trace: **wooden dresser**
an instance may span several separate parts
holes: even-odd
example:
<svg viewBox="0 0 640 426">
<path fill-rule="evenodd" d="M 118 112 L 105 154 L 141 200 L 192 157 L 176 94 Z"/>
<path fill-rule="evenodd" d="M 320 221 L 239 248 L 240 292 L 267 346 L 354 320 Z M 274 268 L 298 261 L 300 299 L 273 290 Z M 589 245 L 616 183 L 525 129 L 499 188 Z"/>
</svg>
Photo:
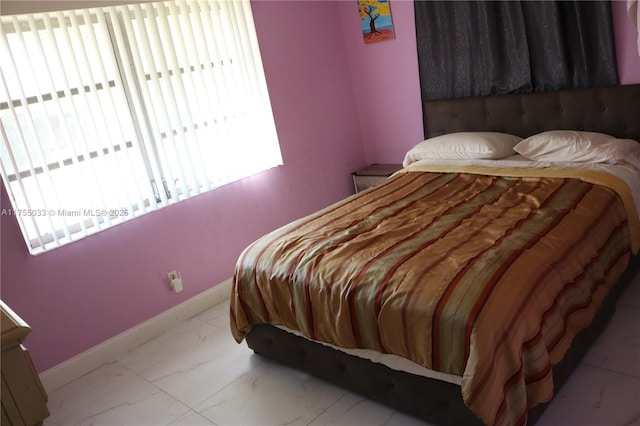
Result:
<svg viewBox="0 0 640 426">
<path fill-rule="evenodd" d="M 50 415 L 47 406 L 47 396 L 27 350 L 22 344 L 27 335 L 31 332 L 31 328 L 17 315 L 0 300 L 1 316 L 1 374 L 2 378 L 1 399 L 1 426 L 35 425 L 42 424 L 43 420 Z"/>
</svg>

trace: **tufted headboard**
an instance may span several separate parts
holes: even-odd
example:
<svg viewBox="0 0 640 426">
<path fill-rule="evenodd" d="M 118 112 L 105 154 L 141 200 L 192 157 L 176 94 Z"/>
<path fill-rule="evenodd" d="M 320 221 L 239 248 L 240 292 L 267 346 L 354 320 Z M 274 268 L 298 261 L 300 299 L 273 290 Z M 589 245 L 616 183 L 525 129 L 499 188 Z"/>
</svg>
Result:
<svg viewBox="0 0 640 426">
<path fill-rule="evenodd" d="M 557 129 L 590 131 L 606 133 L 617 137 L 634 139 L 640 142 L 640 84 L 630 85 L 565 90 L 546 92 L 489 96 L 431 101 L 424 102 L 425 137 L 432 137 L 447 133 L 466 131 L 492 131 L 509 133 L 524 137 L 544 131 Z"/>
</svg>

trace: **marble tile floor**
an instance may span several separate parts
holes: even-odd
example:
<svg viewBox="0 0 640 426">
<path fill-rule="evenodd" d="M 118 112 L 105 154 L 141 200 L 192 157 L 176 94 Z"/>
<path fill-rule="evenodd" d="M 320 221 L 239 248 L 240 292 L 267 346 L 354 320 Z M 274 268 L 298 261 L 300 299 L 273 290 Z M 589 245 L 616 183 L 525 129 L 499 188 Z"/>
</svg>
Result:
<svg viewBox="0 0 640 426">
<path fill-rule="evenodd" d="M 148 425 L 399 425 L 405 426 L 424 425 L 421 421 L 299 372 L 276 364 L 256 355 L 245 344 L 237 345 L 229 333 L 228 303 L 221 303 L 181 324 L 152 340 L 50 394 L 49 399 L 50 417 L 44 421 L 44 426 L 99 425 L 143 426 Z M 638 275 L 618 303 L 617 311 L 607 328 L 554 400 L 537 424 L 541 426 L 605 426 L 640 425 L 640 275 Z"/>
</svg>

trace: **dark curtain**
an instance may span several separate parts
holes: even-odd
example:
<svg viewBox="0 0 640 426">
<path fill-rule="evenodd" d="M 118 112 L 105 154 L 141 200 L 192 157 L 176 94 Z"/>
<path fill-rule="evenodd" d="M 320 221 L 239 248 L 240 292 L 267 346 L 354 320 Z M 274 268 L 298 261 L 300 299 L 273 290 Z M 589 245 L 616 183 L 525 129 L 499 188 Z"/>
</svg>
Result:
<svg viewBox="0 0 640 426">
<path fill-rule="evenodd" d="M 618 80 L 611 7 L 607 1 L 427 1 L 415 0 L 415 14 L 419 67 L 423 101 L 448 98 L 524 92 L 556 90 L 566 88 L 617 85 Z"/>
</svg>

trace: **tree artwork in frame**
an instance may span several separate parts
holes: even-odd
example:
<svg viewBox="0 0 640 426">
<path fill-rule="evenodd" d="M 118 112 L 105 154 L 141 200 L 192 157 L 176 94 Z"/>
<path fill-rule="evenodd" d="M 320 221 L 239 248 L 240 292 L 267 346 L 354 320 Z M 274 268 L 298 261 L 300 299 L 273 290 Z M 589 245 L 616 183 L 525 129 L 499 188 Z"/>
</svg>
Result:
<svg viewBox="0 0 640 426">
<path fill-rule="evenodd" d="M 394 39 L 395 35 L 392 22 L 390 8 L 388 0 L 358 0 L 358 5 L 364 40 L 366 44 L 387 40 Z"/>
</svg>

